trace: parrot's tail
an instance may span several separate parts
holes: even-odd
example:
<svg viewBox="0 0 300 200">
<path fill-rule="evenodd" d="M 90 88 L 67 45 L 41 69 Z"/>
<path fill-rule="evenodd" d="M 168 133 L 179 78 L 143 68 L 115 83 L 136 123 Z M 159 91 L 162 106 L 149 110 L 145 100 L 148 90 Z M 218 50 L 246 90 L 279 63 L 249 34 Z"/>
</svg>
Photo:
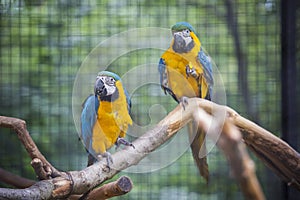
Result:
<svg viewBox="0 0 300 200">
<path fill-rule="evenodd" d="M 88 161 L 87 166 L 93 165 L 96 161 L 97 163 L 97 160 L 93 155 L 89 153 L 88 156 Z"/>
<path fill-rule="evenodd" d="M 205 179 L 208 184 L 209 178 L 209 171 L 208 167 L 206 153 L 207 155 L 205 139 L 205 135 L 206 135 L 204 131 L 199 129 L 198 127 L 194 125 L 194 122 L 190 122 L 188 125 L 189 135 L 191 148 L 193 157 L 201 176 Z"/>
</svg>

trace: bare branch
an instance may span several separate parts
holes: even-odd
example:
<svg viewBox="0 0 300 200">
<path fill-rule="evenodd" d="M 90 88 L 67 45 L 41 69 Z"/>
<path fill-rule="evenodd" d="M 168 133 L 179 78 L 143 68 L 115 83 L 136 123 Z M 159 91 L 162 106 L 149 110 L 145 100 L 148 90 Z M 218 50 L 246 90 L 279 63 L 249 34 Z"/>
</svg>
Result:
<svg viewBox="0 0 300 200">
<path fill-rule="evenodd" d="M 241 116 L 235 111 L 229 107 L 225 106 L 218 105 L 212 102 L 201 99 L 198 99 L 198 105 L 206 111 L 211 114 L 217 109 L 226 109 L 228 119 L 236 126 L 241 130 L 243 134 L 243 138 L 248 147 L 275 173 L 283 180 L 291 186 L 293 186 L 300 190 L 300 154 L 284 141 L 277 137 L 273 134 L 266 130 L 249 120 Z"/>
<path fill-rule="evenodd" d="M 142 159 L 161 145 L 174 135 L 180 128 L 184 126 L 189 119 L 189 115 L 185 115 L 182 119 L 180 114 L 183 110 L 179 105 L 174 112 L 169 114 L 165 121 L 163 121 L 153 129 L 146 133 L 134 142 L 135 149 L 129 148 L 119 151 L 112 156 L 114 162 L 109 172 L 107 169 L 106 162 L 99 162 L 91 166 L 80 171 L 72 171 L 67 173 L 59 172 L 60 176 L 55 178 L 38 182 L 32 186 L 24 190 L 0 188 L 0 197 L 11 199 L 17 199 L 22 196 L 22 198 L 31 199 L 39 198 L 40 199 L 63 198 L 71 194 L 82 194 L 94 188 L 105 181 L 109 179 L 122 170 L 138 163 Z M 26 130 L 25 133 L 27 133 L 26 140 L 33 143 L 37 150 L 37 148 L 30 137 L 25 127 L 25 122 L 14 118 L 10 119 L 5 117 L 0 117 L 0 126 L 11 127 L 16 128 L 15 122 L 20 126 L 20 123 L 24 123 L 22 127 Z M 41 154 L 36 157 L 44 158 Z M 17 132 L 24 132 L 23 129 Z M 30 156 L 33 153 L 29 151 Z M 190 111 L 185 113 L 190 114 Z M 21 139 L 22 143 L 24 139 Z M 34 149 L 33 147 L 28 149 Z"/>
<path fill-rule="evenodd" d="M 42 180 L 47 179 L 51 176 L 50 171 L 52 170 L 45 170 L 45 166 L 44 168 L 42 161 L 40 159 L 36 158 L 34 158 L 31 162 L 31 166 L 32 166 L 39 180 Z"/>
<path fill-rule="evenodd" d="M 250 200 L 255 199 L 265 199 L 264 195 L 262 191 L 259 183 L 255 174 L 255 164 L 250 158 L 246 150 L 246 146 L 242 141 L 242 137 L 240 132 L 238 128 L 229 122 L 225 122 L 222 136 L 218 142 L 218 146 L 222 149 L 227 156 L 230 165 L 232 169 L 232 173 L 237 180 L 244 194 L 245 198 Z"/>
<path fill-rule="evenodd" d="M 99 162 L 91 166 L 80 171 L 76 171 L 65 173 L 60 172 L 61 176 L 59 177 L 47 180 L 41 181 L 26 189 L 26 191 L 22 190 L 6 189 L 0 189 L 0 197 L 3 197 L 13 199 L 17 198 L 23 195 L 23 198 L 31 199 L 36 197 L 45 199 L 58 198 L 62 198 L 66 197 L 66 194 L 82 194 L 94 188 L 112 177 L 120 171 L 138 163 L 142 159 L 169 139 L 192 118 L 191 116 L 193 107 L 188 106 L 184 111 L 181 106 L 177 106 L 175 110 L 173 111 L 153 129 L 147 132 L 141 137 L 134 142 L 135 149 L 131 148 L 126 148 L 123 150 L 116 152 L 112 157 L 114 161 L 110 171 L 108 171 L 105 162 Z M 25 127 L 25 121 L 3 117 L 0 120 L 0 126 L 8 125 L 4 127 L 14 128 L 18 127 L 22 124 L 22 130 L 17 132 L 24 132 L 23 128 L 28 135 L 26 138 L 32 146 L 36 147 L 29 135 Z M 45 158 L 41 154 L 34 157 Z M 25 139 L 21 139 L 22 143 Z M 31 156 L 33 152 L 29 152 Z M 33 147 L 28 149 L 34 149 Z M 11 196 L 13 194 L 16 196 Z"/>
<path fill-rule="evenodd" d="M 135 149 L 129 147 L 119 151 L 112 155 L 114 162 L 111 166 L 111 170 L 108 170 L 105 161 L 101 161 L 80 171 L 59 172 L 60 176 L 52 179 L 41 181 L 26 189 L 21 190 L 15 189 L 0 189 L 0 198 L 16 199 L 21 197 L 27 199 L 54 199 L 65 198 L 71 195 L 81 195 L 93 189 L 107 180 L 111 178 L 120 171 L 138 163 L 141 160 L 169 139 L 180 129 L 192 120 L 198 121 L 200 127 L 206 130 L 210 123 L 215 110 L 222 109 L 227 113 L 225 121 L 225 126 L 218 120 L 214 121 L 213 125 L 222 130 L 220 138 L 217 142 L 218 147 L 221 148 L 232 166 L 232 171 L 239 183 L 246 198 L 255 197 L 259 199 L 264 199 L 254 172 L 254 163 L 251 161 L 244 148 L 239 130 L 243 130 L 243 138 L 246 144 L 257 151 L 259 151 L 263 157 L 267 158 L 268 162 L 262 159 L 268 166 L 271 163 L 275 172 L 279 172 L 280 176 L 289 181 L 293 180 L 292 184 L 299 189 L 299 154 L 287 144 L 275 136 L 248 120 L 240 116 L 233 110 L 225 106 L 221 106 L 205 100 L 197 98 L 190 98 L 184 110 L 179 105 L 170 113 L 153 129 L 149 131 L 133 142 Z M 27 141 L 34 144 L 27 131 L 26 140 L 20 139 L 23 143 Z M 35 153 L 34 158 L 38 157 L 45 164 L 45 158 Z M 3 120 L 8 118 L 0 117 L 0 126 L 3 126 Z M 7 123 L 7 127 L 20 127 Z M 265 144 L 269 148 L 268 152 L 265 146 Z M 213 138 L 213 133 L 208 135 Z M 277 152 L 280 148 L 283 152 Z M 33 152 L 28 152 L 31 156 Z M 19 131 L 17 132 L 24 132 L 24 130 Z M 23 120 L 19 120 L 24 124 Z M 235 128 L 235 124 L 239 129 Z"/>
<path fill-rule="evenodd" d="M 233 175 L 239 183 L 240 187 L 244 194 L 245 199 L 256 199 L 261 200 L 265 199 L 264 195 L 262 191 L 259 183 L 255 174 L 255 169 L 253 161 L 250 158 L 246 150 L 245 144 L 242 141 L 242 136 L 239 130 L 233 124 L 228 121 L 224 122 L 221 116 L 215 115 L 214 118 L 203 110 L 201 109 L 194 112 L 194 118 L 198 123 L 199 128 L 205 131 L 208 137 L 215 141 L 218 147 L 223 151 L 225 155 L 228 160 Z M 220 137 L 217 136 L 220 130 L 221 132 Z M 214 114 L 220 113 L 220 111 L 216 111 Z M 208 131 L 211 127 L 213 131 Z M 225 110 L 220 106 L 219 109 Z"/>
<path fill-rule="evenodd" d="M 87 194 L 84 198 L 80 198 L 80 200 L 102 200 L 107 199 L 112 197 L 117 196 L 123 195 L 131 191 L 131 190 L 133 186 L 132 182 L 129 177 L 125 176 L 122 176 L 117 180 L 113 182 L 111 182 L 93 190 Z"/>
</svg>

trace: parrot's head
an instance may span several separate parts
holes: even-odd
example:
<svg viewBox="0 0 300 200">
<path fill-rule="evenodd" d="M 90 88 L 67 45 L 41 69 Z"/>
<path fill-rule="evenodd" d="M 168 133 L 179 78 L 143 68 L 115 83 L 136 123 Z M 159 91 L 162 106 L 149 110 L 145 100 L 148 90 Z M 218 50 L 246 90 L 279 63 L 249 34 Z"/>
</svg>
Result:
<svg viewBox="0 0 300 200">
<path fill-rule="evenodd" d="M 174 41 L 172 47 L 175 52 L 181 53 L 185 53 L 190 51 L 195 45 L 195 40 L 199 41 L 196 35 L 194 28 L 187 22 L 179 22 L 174 25 L 171 28 Z"/>
<path fill-rule="evenodd" d="M 102 71 L 98 73 L 94 87 L 94 92 L 96 96 L 100 98 L 100 100 L 107 100 L 111 101 L 114 99 L 118 97 L 118 89 L 115 82 L 120 81 L 120 77 L 116 74 L 108 71 Z"/>
</svg>

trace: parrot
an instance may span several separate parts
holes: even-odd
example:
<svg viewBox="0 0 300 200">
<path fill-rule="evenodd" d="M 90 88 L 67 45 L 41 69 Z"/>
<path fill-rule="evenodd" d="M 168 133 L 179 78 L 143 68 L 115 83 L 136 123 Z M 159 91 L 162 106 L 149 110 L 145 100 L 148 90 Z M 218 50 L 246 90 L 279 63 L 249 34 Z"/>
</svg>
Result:
<svg viewBox="0 0 300 200">
<path fill-rule="evenodd" d="M 176 102 L 182 104 L 183 108 L 186 102 L 186 98 L 197 97 L 211 100 L 213 85 L 212 60 L 202 47 L 198 35 L 193 27 L 187 22 L 179 22 L 171 27 L 172 39 L 170 46 L 162 55 L 159 61 L 158 68 L 160 76 L 160 85 L 165 94 L 171 95 Z M 191 121 L 188 125 L 189 138 L 190 136 L 192 154 L 201 176 L 203 176 L 208 183 L 209 173 L 206 156 L 205 133 L 204 131 L 197 129 L 196 125 Z"/>
<path fill-rule="evenodd" d="M 131 103 L 127 90 L 123 87 L 121 79 L 117 74 L 109 71 L 102 71 L 98 73 L 94 86 L 94 93 L 87 97 L 84 102 L 80 119 L 81 123 L 81 131 L 80 138 L 83 142 L 88 154 L 88 167 L 98 161 L 101 157 L 106 158 L 108 168 L 110 168 L 110 163 L 113 163 L 111 155 L 107 150 L 111 148 L 115 144 L 117 149 L 121 144 L 134 147 L 134 145 L 124 139 L 129 125 L 132 125 L 132 120 L 130 115 Z"/>
</svg>

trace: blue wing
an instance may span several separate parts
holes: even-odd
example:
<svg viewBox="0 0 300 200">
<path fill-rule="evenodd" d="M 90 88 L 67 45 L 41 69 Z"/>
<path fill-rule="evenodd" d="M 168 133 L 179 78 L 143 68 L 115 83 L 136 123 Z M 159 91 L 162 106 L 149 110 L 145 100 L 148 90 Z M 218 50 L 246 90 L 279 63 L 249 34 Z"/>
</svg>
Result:
<svg viewBox="0 0 300 200">
<path fill-rule="evenodd" d="M 124 92 L 126 97 L 127 105 L 127 107 L 129 115 L 131 114 L 131 106 L 132 106 L 130 97 L 128 92 L 124 87 Z"/>
<path fill-rule="evenodd" d="M 97 115 L 97 111 L 99 107 L 99 103 L 98 99 L 94 95 L 90 95 L 85 101 L 83 104 L 83 108 L 81 116 L 81 133 L 80 138 L 82 139 L 85 146 L 87 150 L 91 153 L 93 153 L 94 152 L 92 148 L 92 137 L 94 124 L 96 123 Z"/>
<path fill-rule="evenodd" d="M 160 82 L 161 86 L 165 93 L 166 93 L 165 88 L 167 86 L 166 84 L 167 80 L 165 79 L 167 79 L 166 68 L 166 64 L 164 60 L 165 59 L 160 58 L 158 68 L 158 70 L 160 74 Z"/>
<path fill-rule="evenodd" d="M 162 58 L 161 57 L 159 62 L 158 69 L 158 70 L 160 74 L 160 83 L 161 87 L 163 90 L 165 94 L 170 94 L 173 98 L 173 99 L 179 103 L 179 100 L 174 93 L 168 86 L 168 75 L 167 73 L 165 60 Z"/>
<path fill-rule="evenodd" d="M 200 62 L 203 67 L 204 71 L 204 76 L 209 86 L 209 95 L 213 94 L 212 93 L 212 88 L 214 84 L 213 75 L 212 63 L 211 59 L 205 51 L 201 48 L 199 53 L 198 54 L 198 58 Z"/>
</svg>

